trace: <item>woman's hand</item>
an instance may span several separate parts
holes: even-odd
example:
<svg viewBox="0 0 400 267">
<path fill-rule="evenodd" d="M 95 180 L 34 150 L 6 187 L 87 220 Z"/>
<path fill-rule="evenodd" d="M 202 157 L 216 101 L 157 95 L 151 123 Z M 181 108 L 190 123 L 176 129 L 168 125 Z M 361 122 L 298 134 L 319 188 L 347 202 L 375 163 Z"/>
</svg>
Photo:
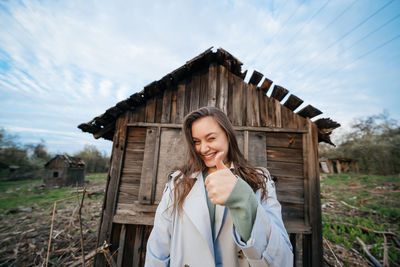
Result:
<svg viewBox="0 0 400 267">
<path fill-rule="evenodd" d="M 215 160 L 217 169 L 216 171 L 208 175 L 205 181 L 206 189 L 208 193 L 208 196 L 213 204 L 224 205 L 229 196 L 233 189 L 237 181 L 237 177 L 234 176 L 230 169 L 226 167 L 222 160 L 223 152 L 219 152 L 216 156 Z"/>
</svg>

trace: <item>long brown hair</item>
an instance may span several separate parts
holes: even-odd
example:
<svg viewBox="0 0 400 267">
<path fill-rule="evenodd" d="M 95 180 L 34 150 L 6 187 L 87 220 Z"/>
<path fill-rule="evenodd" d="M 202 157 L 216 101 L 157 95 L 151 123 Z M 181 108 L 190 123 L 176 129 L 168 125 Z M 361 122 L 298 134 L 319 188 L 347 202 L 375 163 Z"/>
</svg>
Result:
<svg viewBox="0 0 400 267">
<path fill-rule="evenodd" d="M 183 125 L 184 138 L 186 143 L 187 151 L 186 163 L 182 166 L 175 169 L 180 171 L 180 175 L 176 176 L 173 181 L 174 183 L 174 198 L 173 209 L 178 208 L 179 211 L 182 210 L 183 203 L 186 197 L 192 188 L 196 180 L 191 177 L 194 173 L 208 169 L 196 150 L 192 138 L 192 126 L 193 122 L 201 118 L 209 116 L 213 117 L 225 133 L 228 139 L 229 145 L 227 160 L 233 163 L 234 167 L 233 173 L 245 180 L 255 192 L 259 189 L 262 189 L 262 198 L 266 198 L 267 192 L 263 174 L 257 171 L 260 168 L 256 168 L 249 164 L 239 149 L 234 129 L 228 117 L 222 111 L 215 107 L 203 107 L 192 112 L 185 117 Z"/>
</svg>

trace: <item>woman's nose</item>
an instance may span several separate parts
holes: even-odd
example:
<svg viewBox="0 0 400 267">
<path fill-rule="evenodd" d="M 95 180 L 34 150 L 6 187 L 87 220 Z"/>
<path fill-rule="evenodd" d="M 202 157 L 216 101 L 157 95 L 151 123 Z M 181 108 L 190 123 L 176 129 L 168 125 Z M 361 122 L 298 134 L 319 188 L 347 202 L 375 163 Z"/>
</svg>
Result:
<svg viewBox="0 0 400 267">
<path fill-rule="evenodd" d="M 209 148 L 207 143 L 206 142 L 202 142 L 201 145 L 200 151 L 203 155 L 204 154 L 207 152 L 208 152 Z"/>
</svg>

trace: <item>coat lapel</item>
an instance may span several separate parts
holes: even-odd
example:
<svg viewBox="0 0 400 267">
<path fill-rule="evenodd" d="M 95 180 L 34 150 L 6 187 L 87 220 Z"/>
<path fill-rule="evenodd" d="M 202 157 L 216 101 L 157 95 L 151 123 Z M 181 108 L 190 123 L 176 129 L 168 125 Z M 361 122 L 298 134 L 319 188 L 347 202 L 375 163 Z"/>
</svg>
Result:
<svg viewBox="0 0 400 267">
<path fill-rule="evenodd" d="M 214 257 L 214 253 L 212 235 L 210 222 L 210 218 L 207 204 L 206 200 L 204 183 L 203 178 L 201 172 L 195 176 L 196 181 L 191 190 L 187 196 L 183 204 L 183 209 L 184 211 L 198 230 L 206 242 L 208 246 L 213 257 Z"/>
<path fill-rule="evenodd" d="M 227 208 L 225 207 L 227 206 L 216 205 L 215 212 L 215 232 L 214 241 L 216 240 L 220 231 L 221 227 L 223 224 L 226 213 Z"/>
</svg>

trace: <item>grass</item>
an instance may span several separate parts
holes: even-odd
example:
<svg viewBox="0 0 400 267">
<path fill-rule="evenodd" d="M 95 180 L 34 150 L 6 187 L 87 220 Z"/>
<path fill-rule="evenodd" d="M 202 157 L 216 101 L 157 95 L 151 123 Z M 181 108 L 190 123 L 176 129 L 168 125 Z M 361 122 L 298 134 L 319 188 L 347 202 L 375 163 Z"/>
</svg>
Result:
<svg viewBox="0 0 400 267">
<path fill-rule="evenodd" d="M 56 200 L 60 200 L 71 196 L 77 189 L 72 187 L 58 188 L 46 188 L 40 187 L 43 183 L 42 179 L 31 179 L 29 180 L 7 181 L 0 181 L 0 210 L 3 214 L 6 211 L 10 211 L 14 209 L 31 207 L 39 209 L 50 207 Z M 99 185 L 104 184 L 107 174 L 91 174 L 85 177 L 85 181 L 93 185 Z M 60 203 L 60 208 L 63 208 L 63 203 Z M 72 198 L 69 202 L 76 201 Z"/>
<path fill-rule="evenodd" d="M 383 245 L 384 239 L 382 234 L 364 231 L 359 227 L 365 227 L 372 230 L 379 231 L 390 231 L 400 235 L 400 228 L 399 224 L 400 216 L 400 181 L 399 177 L 391 176 L 344 174 L 326 175 L 322 175 L 321 183 L 322 203 L 330 203 L 330 208 L 324 208 L 322 216 L 323 232 L 323 237 L 335 244 L 340 244 L 349 250 L 356 249 L 361 252 L 358 242 L 356 238 L 358 237 L 365 243 L 370 246 L 369 249 L 374 256 L 382 262 L 383 256 Z M 388 253 L 390 266 L 397 266 L 400 259 L 400 252 L 391 239 L 387 234 L 387 240 L 389 244 Z"/>
</svg>

